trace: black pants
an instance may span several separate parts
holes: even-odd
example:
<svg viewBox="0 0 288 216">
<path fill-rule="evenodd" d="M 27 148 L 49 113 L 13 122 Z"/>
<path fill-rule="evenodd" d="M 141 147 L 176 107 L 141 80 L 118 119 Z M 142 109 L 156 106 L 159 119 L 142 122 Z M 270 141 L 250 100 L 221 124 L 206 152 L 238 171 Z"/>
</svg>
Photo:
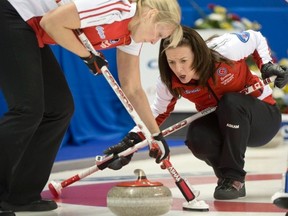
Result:
<svg viewBox="0 0 288 216">
<path fill-rule="evenodd" d="M 229 178 L 243 182 L 245 178 L 246 173 L 244 170 L 245 161 L 244 160 L 247 146 L 252 147 L 262 146 L 269 142 L 275 135 L 278 131 L 281 123 L 281 113 L 276 105 L 270 105 L 251 96 L 244 95 L 237 93 L 228 93 L 221 98 L 216 111 L 191 123 L 188 129 L 186 143 L 188 147 L 196 157 L 204 161 L 209 165 L 213 167 L 215 173 L 218 178 Z"/>
<path fill-rule="evenodd" d="M 41 193 L 48 180 L 51 170 L 54 161 L 62 139 L 66 131 L 74 110 L 73 100 L 64 76 L 60 67 L 49 47 L 39 48 L 36 37 L 32 29 L 26 24 L 9 3 L 5 0 L 0 0 L 0 24 L 1 28 L 0 45 L 0 85 L 8 105 L 8 110 L 3 117 L 0 118 L 0 201 L 2 200 L 17 204 L 24 204 L 41 198 Z"/>
</svg>

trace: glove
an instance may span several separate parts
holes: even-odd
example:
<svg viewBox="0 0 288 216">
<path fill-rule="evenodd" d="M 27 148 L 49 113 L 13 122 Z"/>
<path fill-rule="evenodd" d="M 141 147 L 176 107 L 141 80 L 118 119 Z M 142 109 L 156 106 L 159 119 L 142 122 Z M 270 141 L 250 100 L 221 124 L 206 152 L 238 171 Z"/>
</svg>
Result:
<svg viewBox="0 0 288 216">
<path fill-rule="evenodd" d="M 103 153 L 107 155 L 113 154 L 115 155 L 115 159 L 112 160 L 112 161 L 107 167 L 114 170 L 118 170 L 122 168 L 122 167 L 126 165 L 131 161 L 133 154 L 133 153 L 127 156 L 123 156 L 117 157 L 116 155 L 121 152 L 122 152 L 127 149 L 142 141 L 143 140 L 139 134 L 134 132 L 132 132 L 128 133 L 121 142 L 117 144 L 106 149 Z"/>
<path fill-rule="evenodd" d="M 96 55 L 91 52 L 89 57 L 80 57 L 88 67 L 92 73 L 92 74 L 96 75 L 101 74 L 101 68 L 104 66 L 108 66 L 108 61 L 105 59 L 103 54 L 101 52 L 99 56 Z"/>
<path fill-rule="evenodd" d="M 270 62 L 265 64 L 263 64 L 261 70 L 263 80 L 264 79 L 271 76 L 276 75 L 276 79 L 274 83 L 274 87 L 275 86 L 279 88 L 282 88 L 287 84 L 288 80 L 288 71 L 286 67 L 282 67 L 276 64 Z"/>
<path fill-rule="evenodd" d="M 159 134 L 155 135 L 152 136 L 154 140 L 153 141 L 152 146 L 149 151 L 149 156 L 154 158 L 156 159 L 156 163 L 159 163 L 165 159 L 169 156 L 170 150 L 168 145 L 164 138 L 162 133 L 160 132 Z"/>
</svg>

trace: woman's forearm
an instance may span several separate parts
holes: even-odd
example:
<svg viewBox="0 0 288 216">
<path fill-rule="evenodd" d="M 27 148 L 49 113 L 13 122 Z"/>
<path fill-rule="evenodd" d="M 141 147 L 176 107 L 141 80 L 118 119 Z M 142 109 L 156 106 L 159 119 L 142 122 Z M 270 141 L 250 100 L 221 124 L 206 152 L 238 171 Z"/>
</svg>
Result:
<svg viewBox="0 0 288 216">
<path fill-rule="evenodd" d="M 151 110 L 149 102 L 145 93 L 143 89 L 141 90 L 139 90 L 132 95 L 130 93 L 128 98 L 132 104 L 139 116 L 151 134 L 159 133 L 160 131 L 159 127 L 156 122 Z"/>
</svg>

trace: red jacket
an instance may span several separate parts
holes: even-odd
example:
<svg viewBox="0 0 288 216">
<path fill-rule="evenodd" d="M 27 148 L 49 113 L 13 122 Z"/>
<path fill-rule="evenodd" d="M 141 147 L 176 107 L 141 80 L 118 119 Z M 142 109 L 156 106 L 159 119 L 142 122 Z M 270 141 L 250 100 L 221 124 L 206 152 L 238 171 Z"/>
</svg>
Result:
<svg viewBox="0 0 288 216">
<path fill-rule="evenodd" d="M 89 0 L 73 0 L 79 16 L 81 28 L 96 50 L 101 50 L 116 47 L 120 48 L 123 51 L 133 55 L 139 55 L 143 43 L 135 43 L 131 38 L 131 33 L 128 29 L 128 25 L 135 14 L 137 8 L 136 3 L 130 3 L 129 0 L 97 0 L 93 1 Z M 42 28 L 39 24 L 40 21 L 44 15 L 58 7 L 54 0 L 27 0 L 23 1 L 15 0 L 9 0 L 9 1 L 21 16 L 31 27 L 35 31 L 39 46 L 42 47 L 46 44 L 55 44 L 55 42 Z M 63 4 L 71 2 L 71 0 L 62 0 Z"/>
</svg>

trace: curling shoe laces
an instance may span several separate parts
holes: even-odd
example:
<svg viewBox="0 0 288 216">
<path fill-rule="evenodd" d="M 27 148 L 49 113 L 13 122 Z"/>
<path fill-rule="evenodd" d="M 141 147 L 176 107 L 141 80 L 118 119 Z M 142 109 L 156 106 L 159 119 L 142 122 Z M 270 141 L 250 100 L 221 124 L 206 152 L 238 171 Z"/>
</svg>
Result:
<svg viewBox="0 0 288 216">
<path fill-rule="evenodd" d="M 236 199 L 240 197 L 245 197 L 246 195 L 245 183 L 242 183 L 238 181 L 236 181 L 232 179 L 227 178 L 220 181 L 218 182 L 218 186 L 216 186 L 214 194 L 214 198 L 220 200 L 227 200 Z"/>
</svg>

